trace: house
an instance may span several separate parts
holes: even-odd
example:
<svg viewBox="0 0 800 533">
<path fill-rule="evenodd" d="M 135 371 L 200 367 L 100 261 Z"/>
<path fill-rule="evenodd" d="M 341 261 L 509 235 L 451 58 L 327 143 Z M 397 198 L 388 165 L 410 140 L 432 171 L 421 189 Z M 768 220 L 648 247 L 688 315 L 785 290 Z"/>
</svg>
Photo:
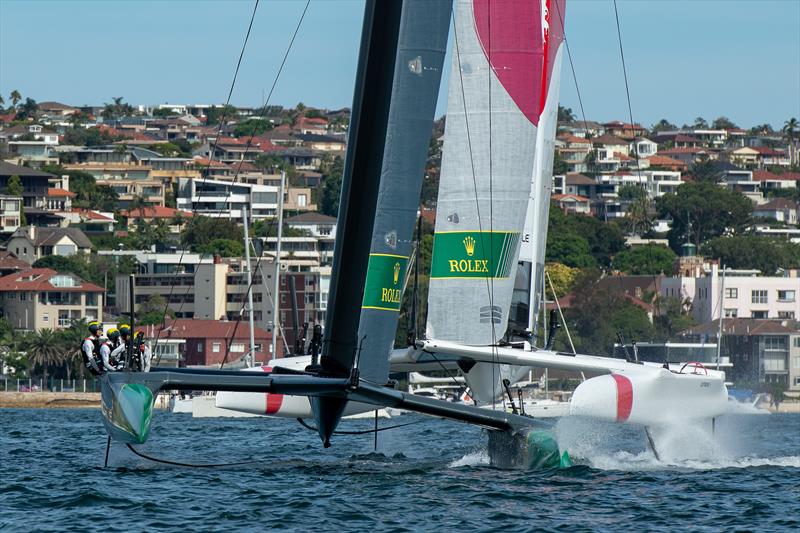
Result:
<svg viewBox="0 0 800 533">
<path fill-rule="evenodd" d="M 590 121 L 576 120 L 576 121 L 565 123 L 561 123 L 558 125 L 559 131 L 565 131 L 577 137 L 587 138 L 599 136 L 605 134 L 605 130 L 602 124 L 594 121 Z"/>
<path fill-rule="evenodd" d="M 735 381 L 753 383 L 757 382 L 778 383 L 783 384 L 789 391 L 800 391 L 800 331 L 795 321 L 745 318 L 725 318 L 722 323 L 721 353 L 731 361 L 733 367 L 725 376 Z M 715 319 L 689 329 L 679 334 L 681 339 L 690 342 L 719 342 L 720 319 Z"/>
<path fill-rule="evenodd" d="M 17 230 L 21 224 L 22 210 L 22 197 L 18 196 L 0 195 L 0 233 L 11 233 Z"/>
<path fill-rule="evenodd" d="M 787 151 L 777 150 L 770 147 L 755 147 L 757 148 L 751 148 L 757 152 L 757 161 L 759 168 L 764 168 L 772 166 L 779 167 L 789 167 L 791 163 Z"/>
<path fill-rule="evenodd" d="M 146 224 L 152 224 L 162 220 L 167 223 L 171 234 L 180 234 L 189 218 L 193 216 L 193 213 L 163 206 L 148 206 L 143 208 L 136 208 L 123 211 L 119 215 L 125 220 L 126 228 L 130 231 L 135 231 L 140 221 Z"/>
<path fill-rule="evenodd" d="M 800 177 L 800 172 L 786 172 L 779 174 L 775 174 L 767 170 L 756 170 L 752 172 L 752 180 L 760 183 L 761 190 L 765 192 L 769 190 L 795 188 Z"/>
<path fill-rule="evenodd" d="M 630 145 L 630 153 L 637 154 L 639 158 L 647 158 L 655 155 L 658 150 L 658 144 L 644 137 L 635 139 Z"/>
<path fill-rule="evenodd" d="M 577 195 L 591 199 L 596 197 L 597 181 L 587 176 L 577 173 L 579 174 L 566 174 L 564 181 L 564 187 L 563 194 Z"/>
<path fill-rule="evenodd" d="M 78 108 L 57 102 L 47 101 L 45 102 L 39 102 L 38 107 L 40 112 L 52 117 L 67 117 L 81 112 Z"/>
<path fill-rule="evenodd" d="M 31 264 L 42 257 L 51 255 L 68 256 L 79 254 L 87 254 L 91 251 L 92 243 L 82 231 L 76 228 L 58 228 L 29 226 L 20 228 L 13 233 L 6 244 L 7 250 L 13 252 L 18 258 Z"/>
<path fill-rule="evenodd" d="M 666 150 L 660 150 L 659 155 L 664 156 L 681 161 L 688 166 L 690 166 L 699 161 L 706 159 L 714 160 L 718 157 L 716 153 L 703 148 L 683 147 L 685 148 L 674 148 Z"/>
<path fill-rule="evenodd" d="M 290 187 L 286 189 L 284 197 L 284 209 L 290 211 L 316 211 L 318 205 L 311 203 L 312 192 L 310 188 Z"/>
<path fill-rule="evenodd" d="M 578 214 L 587 215 L 591 214 L 591 203 L 589 199 L 583 196 L 572 194 L 556 194 L 552 196 L 552 201 L 567 214 Z"/>
<path fill-rule="evenodd" d="M 753 169 L 759 167 L 760 161 L 760 154 L 755 148 L 743 147 L 732 151 L 729 155 L 730 161 L 740 167 L 749 169 Z"/>
<path fill-rule="evenodd" d="M 272 185 L 259 185 L 248 183 L 238 183 L 217 179 L 202 179 L 180 178 L 178 182 L 178 190 L 177 205 L 178 209 L 200 215 L 219 218 L 225 218 L 241 221 L 243 212 L 242 208 L 247 207 L 251 218 L 258 220 L 276 217 L 277 213 L 279 187 Z"/>
<path fill-rule="evenodd" d="M 24 162 L 38 166 L 45 164 L 58 164 L 59 160 L 58 155 L 55 150 L 59 143 L 59 137 L 58 133 L 39 124 L 29 124 L 7 128 L 0 132 L 0 139 L 6 142 L 11 159 L 20 164 Z"/>
<path fill-rule="evenodd" d="M 686 162 L 660 154 L 656 154 L 644 160 L 649 167 L 648 168 L 671 170 L 673 171 L 684 172 L 689 168 Z"/>
<path fill-rule="evenodd" d="M 327 119 L 320 117 L 310 117 L 300 116 L 294 124 L 294 129 L 302 134 L 320 135 L 324 135 L 327 133 L 328 125 L 329 124 Z"/>
<path fill-rule="evenodd" d="M 6 276 L 11 274 L 30 269 L 31 268 L 30 264 L 23 261 L 17 258 L 16 255 L 9 251 L 0 251 L 0 277 Z"/>
<path fill-rule="evenodd" d="M 592 144 L 590 140 L 565 133 L 558 136 L 555 149 L 561 158 L 568 166 L 568 173 L 576 173 L 589 171 L 586 161 L 588 155 L 592 150 Z"/>
<path fill-rule="evenodd" d="M 308 212 L 288 218 L 284 221 L 289 228 L 307 231 L 312 237 L 322 237 L 334 239 L 336 235 L 336 229 L 337 219 L 334 217 L 315 212 Z"/>
<path fill-rule="evenodd" d="M 296 134 L 293 136 L 302 142 L 302 146 L 315 150 L 326 152 L 331 152 L 343 154 L 347 145 L 343 138 L 326 135 L 313 134 L 307 133 L 303 133 L 301 134 Z"/>
<path fill-rule="evenodd" d="M 9 181 L 12 176 L 17 176 L 19 177 L 23 187 L 22 197 L 23 201 L 23 209 L 27 214 L 36 210 L 44 210 L 51 179 L 57 179 L 56 175 L 20 165 L 13 164 L 0 160 L 0 190 L 6 190 Z"/>
<path fill-rule="evenodd" d="M 14 328 L 29 331 L 37 331 L 43 329 L 63 329 L 68 327 L 75 321 L 84 320 L 89 321 L 102 320 L 103 299 L 104 289 L 96 285 L 89 283 L 70 273 L 60 273 L 50 268 L 34 268 L 0 277 L 0 299 L 3 315 Z"/>
<path fill-rule="evenodd" d="M 597 171 L 603 173 L 619 171 L 621 164 L 620 158 L 616 154 L 628 155 L 629 145 L 627 141 L 610 135 L 604 135 L 599 137 L 591 139 L 594 152 L 594 160 L 590 162 L 591 170 Z"/>
<path fill-rule="evenodd" d="M 638 124 L 632 124 L 619 121 L 606 122 L 602 125 L 606 135 L 610 135 L 629 140 L 642 136 L 648 133 L 647 129 Z"/>
<path fill-rule="evenodd" d="M 242 322 L 212 319 L 194 319 L 181 318 L 169 321 L 157 336 L 166 340 L 183 340 L 181 353 L 184 366 L 218 366 L 223 363 L 234 363 L 246 355 L 249 350 L 250 327 L 246 320 Z M 273 357 L 269 352 L 271 347 L 272 335 L 261 328 L 255 327 L 253 331 L 255 343 L 254 362 L 267 363 Z"/>
<path fill-rule="evenodd" d="M 72 212 L 64 214 L 65 219 L 69 221 L 69 224 L 84 230 L 88 230 L 96 232 L 112 232 L 114 229 L 115 221 L 113 213 L 79 208 L 72 208 Z"/>
<path fill-rule="evenodd" d="M 798 207 L 797 203 L 786 198 L 775 198 L 764 204 L 755 206 L 753 210 L 753 218 L 761 218 L 770 219 L 790 225 L 796 225 L 798 221 Z"/>
<path fill-rule="evenodd" d="M 76 194 L 64 188 L 48 188 L 46 199 L 46 209 L 50 211 L 59 212 L 67 212 L 72 210 L 72 201 L 76 196 Z"/>
</svg>

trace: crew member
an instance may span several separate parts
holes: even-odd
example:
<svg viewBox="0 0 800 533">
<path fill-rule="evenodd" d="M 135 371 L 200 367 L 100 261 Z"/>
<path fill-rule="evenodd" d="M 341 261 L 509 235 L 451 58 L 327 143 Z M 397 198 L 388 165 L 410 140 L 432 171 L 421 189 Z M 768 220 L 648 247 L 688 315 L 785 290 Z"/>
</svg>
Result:
<svg viewBox="0 0 800 533">
<path fill-rule="evenodd" d="M 152 351 L 145 341 L 144 335 L 144 331 L 139 331 L 136 336 L 136 339 L 138 343 L 138 352 L 141 372 L 149 372 L 151 365 Z"/>
<path fill-rule="evenodd" d="M 100 339 L 103 333 L 100 322 L 94 321 L 89 323 L 88 328 L 90 334 L 83 341 L 81 350 L 86 368 L 94 375 L 98 375 L 102 373 L 100 366 Z"/>
<path fill-rule="evenodd" d="M 126 324 L 121 324 L 117 329 L 118 333 L 118 337 L 112 349 L 111 358 L 119 363 L 127 361 L 126 353 L 130 336 L 130 326 Z"/>
<path fill-rule="evenodd" d="M 109 337 L 103 336 L 100 339 L 100 344 L 99 351 L 104 372 L 108 372 L 115 371 L 120 369 L 115 361 L 112 360 L 111 356 L 112 348 L 112 344 L 109 339 Z M 118 330 L 115 328 L 110 328 L 108 333 L 118 338 Z"/>
<path fill-rule="evenodd" d="M 111 327 L 107 332 L 108 342 L 110 351 L 109 358 L 109 362 L 115 371 L 123 368 L 125 359 L 124 355 L 125 353 L 125 346 L 121 339 L 120 331 L 116 328 Z"/>
</svg>

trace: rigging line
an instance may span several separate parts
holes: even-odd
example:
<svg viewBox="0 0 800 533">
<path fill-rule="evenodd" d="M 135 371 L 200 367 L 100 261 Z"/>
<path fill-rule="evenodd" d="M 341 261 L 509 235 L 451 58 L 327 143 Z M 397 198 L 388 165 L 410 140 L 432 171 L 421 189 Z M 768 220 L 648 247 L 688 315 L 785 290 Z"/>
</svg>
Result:
<svg viewBox="0 0 800 533">
<path fill-rule="evenodd" d="M 469 125 L 469 119 L 467 111 L 466 101 L 460 51 L 458 37 L 458 29 L 454 11 L 451 7 L 451 16 L 453 21 L 455 54 L 458 64 L 459 84 L 464 115 L 467 141 L 471 170 L 471 174 L 476 207 L 476 211 L 479 231 L 481 238 L 481 244 L 485 251 L 485 239 L 482 227 L 482 218 L 480 212 L 480 204 L 478 196 L 476 172 Z M 492 302 L 491 293 L 491 289 L 488 278 L 484 278 L 486 283 L 487 291 L 490 301 L 489 319 L 493 321 L 493 316 L 491 306 Z"/>
<path fill-rule="evenodd" d="M 588 136 L 588 121 L 587 121 L 577 79 L 576 72 L 573 61 L 564 26 L 563 18 L 558 0 L 555 3 L 557 12 L 561 25 L 563 37 L 569 61 L 573 79 L 575 86 L 585 130 Z"/>
<path fill-rule="evenodd" d="M 125 444 L 135 455 L 154 462 L 176 466 L 196 468 L 208 468 L 234 466 L 263 463 L 261 460 L 252 460 L 226 463 L 208 464 L 198 464 L 186 463 L 153 457 L 136 450 L 131 444 Z"/>
<path fill-rule="evenodd" d="M 418 421 L 410 422 L 376 429 L 353 431 L 334 431 L 333 434 L 338 435 L 360 435 L 373 433 L 377 434 L 379 432 L 403 427 L 418 424 L 423 421 L 419 420 Z M 299 417 L 295 419 L 304 427 L 313 431 L 318 431 L 318 428 L 307 423 L 301 418 Z"/>
<path fill-rule="evenodd" d="M 455 384 L 460 390 L 462 394 L 467 394 L 467 388 L 456 379 L 452 374 L 443 364 L 436 356 L 434 352 L 429 352 L 429 353 L 439 365 L 448 377 L 452 379 Z"/>
<path fill-rule="evenodd" d="M 289 43 L 285 52 L 266 99 L 263 103 L 262 109 L 259 115 L 259 120 L 263 119 L 266 114 L 270 99 L 279 80 L 282 72 L 306 14 L 310 4 L 310 0 L 307 0 Z M 226 204 L 233 191 L 233 186 L 237 183 L 244 159 L 252 144 L 253 139 L 256 134 L 254 129 L 248 140 L 243 157 L 238 166 L 225 199 Z M 162 315 L 162 322 L 163 324 L 169 305 L 169 297 Z M 183 298 L 180 304 L 178 312 L 180 313 L 185 302 L 185 298 Z M 158 344 L 158 340 L 161 332 L 159 329 L 154 347 L 154 351 Z M 279 191 L 278 197 L 278 201 L 282 201 L 283 197 L 283 191 Z M 184 248 L 178 263 L 178 267 L 181 264 L 185 248 Z M 191 288 L 190 284 L 185 291 L 184 296 L 188 295 Z M 170 289 L 170 297 L 174 289 L 174 279 Z M 198 269 L 196 269 L 192 277 L 193 282 L 197 275 Z M 213 150 L 209 162 L 209 168 L 213 159 Z M 209 178 L 206 174 L 202 182 L 203 184 Z M 156 363 L 160 362 L 160 353 Z M 195 202 L 191 208 L 194 211 Z M 217 140 L 215 138 L 215 148 Z"/>
<path fill-rule="evenodd" d="M 488 124 L 489 128 L 488 145 L 489 161 L 488 159 L 489 206 L 490 245 L 489 249 L 490 265 L 494 264 L 493 260 L 494 250 L 491 239 L 494 237 L 493 228 L 493 187 L 492 172 L 493 168 L 492 153 L 492 76 L 494 68 L 488 56 L 487 59 L 489 64 L 488 75 Z M 496 348 L 497 338 L 494 317 L 494 276 L 489 279 L 490 289 L 489 299 L 490 311 L 490 320 L 492 336 L 492 356 L 493 360 L 492 371 L 492 394 L 493 398 L 492 403 L 494 409 L 497 381 L 495 377 L 495 372 L 499 373 L 499 355 Z M 487 0 L 487 9 L 488 55 L 490 55 L 492 50 L 491 41 L 491 0 Z"/>
<path fill-rule="evenodd" d="M 203 183 L 208 179 L 209 170 L 212 163 L 214 154 L 224 125 L 230 102 L 238 76 L 240 68 L 249 38 L 260 0 L 255 0 L 253 9 L 245 36 L 236 65 L 233 78 L 230 86 L 229 91 L 219 124 L 205 172 Z M 170 290 L 162 317 L 162 323 L 166 315 L 175 284 L 174 277 L 170 286 Z M 179 257 L 178 266 L 180 266 L 186 251 L 186 247 L 184 246 Z M 195 201 L 192 205 L 191 211 L 194 213 L 197 202 Z M 157 334 L 154 351 L 158 344 L 158 336 Z"/>
<path fill-rule="evenodd" d="M 613 0 L 613 2 L 620 54 L 625 84 L 627 103 L 633 141 L 633 148 L 635 157 L 637 172 L 637 179 L 641 188 L 642 182 L 640 160 L 637 143 L 636 144 L 635 125 L 633 119 L 632 108 L 629 87 L 626 65 L 623 48 L 620 23 L 618 14 L 617 1 Z M 653 274 L 654 289 L 656 292 L 655 303 L 656 301 L 656 314 L 660 317 L 660 300 L 658 293 L 658 286 L 656 274 Z M 643 189 L 644 194 L 641 200 L 645 215 L 646 216 L 648 192 L 645 186 Z M 652 264 L 652 248 L 648 248 L 648 256 Z M 633 232 L 635 233 L 636 229 L 634 218 Z M 620 284 L 622 283 L 620 278 Z"/>
</svg>

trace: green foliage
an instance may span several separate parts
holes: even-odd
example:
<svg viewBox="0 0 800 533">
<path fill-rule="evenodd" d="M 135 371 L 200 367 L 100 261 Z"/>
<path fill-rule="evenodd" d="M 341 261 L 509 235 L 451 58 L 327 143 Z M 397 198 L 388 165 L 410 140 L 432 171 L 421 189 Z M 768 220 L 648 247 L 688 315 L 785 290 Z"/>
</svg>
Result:
<svg viewBox="0 0 800 533">
<path fill-rule="evenodd" d="M 695 325 L 695 321 L 692 317 L 690 304 L 683 302 L 678 298 L 672 297 L 667 297 L 658 299 L 657 306 L 657 313 L 654 319 L 654 324 L 658 340 L 663 341 L 675 340 L 679 333 Z"/>
<path fill-rule="evenodd" d="M 234 137 L 247 137 L 260 135 L 265 132 L 272 129 L 273 125 L 269 121 L 258 119 L 248 119 L 237 124 L 234 129 Z"/>
<path fill-rule="evenodd" d="M 613 256 L 625 248 L 625 241 L 623 233 L 619 226 L 614 223 L 605 223 L 593 217 L 578 215 L 567 215 L 553 203 L 549 211 L 549 221 L 546 252 L 546 261 L 563 263 L 568 266 L 581 268 L 598 266 L 603 267 L 609 267 Z"/>
<path fill-rule="evenodd" d="M 129 104 L 124 102 L 124 97 L 112 97 L 112 103 L 106 103 L 101 114 L 104 119 L 111 120 L 117 119 L 134 114 L 134 108 Z"/>
<path fill-rule="evenodd" d="M 607 289 L 600 288 L 597 282 L 599 272 L 587 269 L 575 283 L 573 305 L 564 311 L 576 348 L 579 352 L 600 355 L 613 353 L 613 345 L 617 339 L 617 333 L 621 332 L 627 340 L 647 341 L 654 338 L 655 330 L 644 310 L 630 302 L 623 294 Z"/>
<path fill-rule="evenodd" d="M 617 193 L 620 200 L 630 201 L 641 200 L 647 198 L 647 194 L 646 190 L 642 187 L 634 184 L 627 184 L 620 187 Z"/>
<path fill-rule="evenodd" d="M 553 175 L 566 175 L 569 169 L 568 165 L 557 151 L 554 151 L 554 154 L 552 170 Z"/>
<path fill-rule="evenodd" d="M 664 195 L 656 200 L 656 207 L 660 216 L 672 218 L 672 226 L 668 234 L 670 245 L 677 252 L 686 239 L 687 231 L 687 214 L 691 224 L 691 241 L 698 246 L 707 240 L 729 234 L 742 234 L 751 224 L 752 202 L 741 194 L 708 182 L 683 183 L 678 187 L 676 192 Z"/>
<path fill-rule="evenodd" d="M 152 115 L 154 117 L 165 118 L 178 116 L 178 113 L 177 113 L 171 109 L 167 108 L 161 108 L 153 110 Z"/>
<path fill-rule="evenodd" d="M 753 235 L 742 235 L 740 236 L 722 237 L 710 240 L 702 247 L 702 254 L 707 257 L 717 259 L 726 267 L 738 269 L 759 269 L 763 275 L 773 275 L 781 268 L 800 268 L 800 245 L 785 240 Z"/>
<path fill-rule="evenodd" d="M 270 173 L 276 173 L 280 171 L 286 171 L 288 166 L 289 166 L 283 158 L 273 154 L 260 154 L 254 161 L 254 165 L 260 169 Z"/>
<path fill-rule="evenodd" d="M 198 216 L 194 216 L 187 223 L 182 235 L 182 243 L 196 251 L 199 247 L 216 239 L 231 240 L 239 242 L 243 242 L 243 232 L 242 228 L 232 221 L 227 219 L 221 219 Z"/>
<path fill-rule="evenodd" d="M 164 321 L 165 317 L 174 318 L 175 314 L 167 305 L 164 297 L 158 294 L 153 294 L 140 306 L 137 312 L 137 324 L 142 326 L 149 325 L 156 325 L 160 324 Z"/>
<path fill-rule="evenodd" d="M 224 106 L 212 107 L 207 110 L 207 125 L 217 125 L 222 121 L 227 122 L 234 119 L 237 115 L 237 109 L 233 106 L 228 105 Z"/>
<path fill-rule="evenodd" d="M 35 268 L 49 268 L 61 273 L 71 273 L 85 280 L 89 280 L 92 275 L 88 262 L 80 255 L 67 256 L 49 255 L 38 259 L 32 266 Z"/>
<path fill-rule="evenodd" d="M 671 275 L 673 271 L 674 263 L 677 256 L 672 250 L 664 246 L 651 244 L 644 246 L 625 250 L 616 255 L 614 259 L 614 268 L 631 275 L 657 275 L 663 273 L 667 275 Z"/>
<path fill-rule="evenodd" d="M 39 109 L 39 107 L 35 100 L 31 98 L 26 98 L 25 101 L 18 109 L 16 117 L 19 120 L 26 120 L 30 118 L 35 118 L 36 114 Z"/>
<path fill-rule="evenodd" d="M 326 155 L 321 164 L 320 171 L 323 175 L 323 187 L 320 202 L 320 212 L 334 217 L 338 215 L 338 211 L 340 198 L 344 165 L 343 159 L 339 156 L 328 156 Z"/>
<path fill-rule="evenodd" d="M 712 129 L 734 129 L 739 127 L 734 123 L 727 117 L 721 116 L 717 118 L 712 122 Z"/>
<path fill-rule="evenodd" d="M 131 241 L 130 244 L 137 249 L 150 249 L 154 245 L 166 242 L 169 236 L 169 228 L 166 220 L 160 219 L 153 223 L 148 223 L 141 219 L 135 220 L 135 231 L 130 236 Z"/>
<path fill-rule="evenodd" d="M 695 181 L 715 184 L 719 182 L 722 176 L 721 172 L 714 163 L 714 162 L 708 159 L 704 159 L 696 162 L 691 166 L 690 173 L 695 179 Z"/>
<path fill-rule="evenodd" d="M 226 239 L 214 239 L 207 243 L 200 245 L 195 248 L 199 254 L 211 256 L 218 255 L 224 257 L 240 257 L 244 255 L 244 247 L 243 242 Z"/>
<path fill-rule="evenodd" d="M 191 156 L 191 145 L 184 139 L 180 139 L 186 143 L 182 146 L 177 142 L 179 141 L 155 144 L 150 148 L 165 157 L 187 157 Z M 184 149 L 188 146 L 189 150 L 187 151 Z"/>
<path fill-rule="evenodd" d="M 671 123 L 666 119 L 661 119 L 658 123 L 654 124 L 650 131 L 656 133 L 660 131 L 673 131 L 678 129 L 677 126 Z"/>
<path fill-rule="evenodd" d="M 575 116 L 571 108 L 566 107 L 559 105 L 558 108 L 557 122 L 562 123 L 567 123 L 575 121 Z"/>
<path fill-rule="evenodd" d="M 18 175 L 12 175 L 9 179 L 6 186 L 5 193 L 12 196 L 21 196 L 24 190 L 22 183 Z"/>
<path fill-rule="evenodd" d="M 105 145 L 115 142 L 122 138 L 112 135 L 107 131 L 94 127 L 90 128 L 74 127 L 65 131 L 63 144 L 67 145 L 84 146 L 90 147 L 94 146 Z"/>
</svg>

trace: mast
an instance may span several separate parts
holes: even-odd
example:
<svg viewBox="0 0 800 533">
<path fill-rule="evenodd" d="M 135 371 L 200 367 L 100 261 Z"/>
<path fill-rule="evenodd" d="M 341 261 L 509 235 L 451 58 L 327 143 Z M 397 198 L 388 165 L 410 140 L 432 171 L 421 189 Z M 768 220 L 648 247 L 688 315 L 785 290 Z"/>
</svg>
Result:
<svg viewBox="0 0 800 533">
<path fill-rule="evenodd" d="M 722 274 L 720 292 L 720 317 L 716 353 L 716 370 L 719 370 L 720 365 L 721 347 L 722 337 L 724 329 L 723 330 L 724 312 L 724 296 L 725 276 L 726 268 L 723 266 Z"/>
<path fill-rule="evenodd" d="M 250 367 L 255 365 L 255 351 L 254 328 L 253 303 L 252 290 L 252 278 L 250 252 L 248 214 L 247 206 L 243 205 L 242 209 L 243 221 L 244 239 L 246 270 L 246 279 L 248 288 L 247 293 L 247 304 L 249 316 L 249 354 L 246 360 L 246 366 Z"/>
<path fill-rule="evenodd" d="M 280 275 L 281 270 L 280 263 L 282 234 L 283 218 L 283 202 L 284 192 L 285 172 L 281 171 L 280 176 L 280 184 L 277 199 L 277 237 L 275 263 L 275 272 L 273 288 L 273 323 L 271 345 L 271 358 L 277 358 L 277 338 L 280 327 L 279 321 L 280 313 L 279 307 L 280 301 L 279 293 L 280 289 Z"/>
</svg>

